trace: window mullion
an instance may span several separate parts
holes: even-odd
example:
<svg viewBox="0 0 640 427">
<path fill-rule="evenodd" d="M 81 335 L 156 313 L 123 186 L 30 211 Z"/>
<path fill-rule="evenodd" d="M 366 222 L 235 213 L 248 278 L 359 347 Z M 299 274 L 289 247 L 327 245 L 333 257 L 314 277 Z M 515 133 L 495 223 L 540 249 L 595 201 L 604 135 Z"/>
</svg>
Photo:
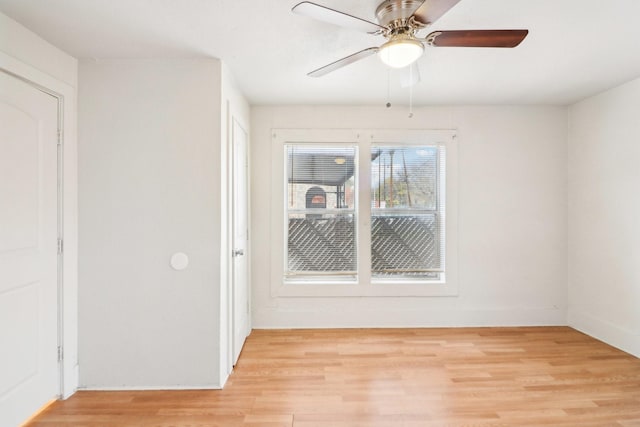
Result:
<svg viewBox="0 0 640 427">
<path fill-rule="evenodd" d="M 369 135 L 363 135 L 360 140 L 359 149 L 359 163 L 358 168 L 359 179 L 357 208 L 358 214 L 358 236 L 357 240 L 358 256 L 358 281 L 360 285 L 369 287 L 371 284 L 371 196 L 370 192 L 371 180 L 371 143 Z"/>
</svg>

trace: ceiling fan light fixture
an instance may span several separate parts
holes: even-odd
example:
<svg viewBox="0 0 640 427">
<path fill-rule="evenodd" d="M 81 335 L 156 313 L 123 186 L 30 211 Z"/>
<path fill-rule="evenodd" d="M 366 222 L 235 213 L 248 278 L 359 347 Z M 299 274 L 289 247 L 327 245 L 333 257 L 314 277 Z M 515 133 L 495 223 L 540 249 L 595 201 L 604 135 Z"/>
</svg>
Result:
<svg viewBox="0 0 640 427">
<path fill-rule="evenodd" d="M 381 61 L 386 65 L 393 68 L 403 68 L 415 62 L 424 52 L 424 46 L 420 41 L 410 36 L 398 37 L 393 38 L 384 44 L 379 48 L 378 55 Z"/>
</svg>

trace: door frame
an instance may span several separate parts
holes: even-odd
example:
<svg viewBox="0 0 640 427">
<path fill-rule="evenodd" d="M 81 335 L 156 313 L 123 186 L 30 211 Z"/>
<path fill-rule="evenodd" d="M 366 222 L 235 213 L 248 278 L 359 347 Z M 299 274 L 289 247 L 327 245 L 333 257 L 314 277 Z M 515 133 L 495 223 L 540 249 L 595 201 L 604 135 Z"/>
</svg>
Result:
<svg viewBox="0 0 640 427">
<path fill-rule="evenodd" d="M 56 215 L 58 247 L 57 256 L 57 277 L 56 281 L 57 293 L 57 328 L 58 368 L 58 398 L 64 398 L 65 392 L 64 341 L 64 240 L 64 120 L 64 95 L 19 74 L 13 72 L 4 67 L 0 66 L 0 72 L 25 83 L 37 90 L 51 96 L 57 100 L 57 157 L 56 161 L 57 165 L 57 204 Z"/>
<path fill-rule="evenodd" d="M 234 329 L 233 311 L 234 305 L 233 293 L 234 277 L 233 271 L 234 261 L 231 255 L 233 250 L 232 222 L 233 210 L 233 188 L 234 184 L 233 175 L 233 125 L 235 121 L 245 132 L 247 137 L 246 151 L 247 161 L 247 213 L 248 239 L 245 254 L 247 265 L 248 304 L 251 308 L 251 201 L 250 199 L 251 185 L 249 173 L 250 167 L 250 136 L 248 123 L 245 119 L 237 103 L 226 98 L 224 105 L 225 116 L 224 123 L 225 128 L 224 163 L 226 167 L 223 174 L 226 179 L 226 193 L 225 198 L 226 202 L 225 216 L 225 242 L 222 247 L 224 253 L 223 257 L 225 261 L 224 288 L 221 307 L 222 311 L 222 318 L 221 342 L 225 344 L 221 352 L 220 375 L 221 380 L 220 389 L 224 386 L 227 378 L 232 372 L 235 363 L 233 359 Z M 251 309 L 248 314 L 249 328 L 251 324 Z"/>
<path fill-rule="evenodd" d="M 247 324 L 251 324 L 251 318 L 250 309 L 251 305 L 250 268 L 250 247 L 249 240 L 250 214 L 250 185 L 248 171 L 249 173 L 249 134 L 242 122 L 236 117 L 231 114 L 229 126 L 230 138 L 229 154 L 230 174 L 229 186 L 230 214 L 230 229 L 229 242 L 230 264 L 228 293 L 229 309 L 229 363 L 231 370 L 235 364 L 236 330 L 235 295 L 236 280 L 235 269 L 235 258 L 232 253 L 236 248 L 234 244 L 235 232 L 235 180 L 236 172 L 235 167 L 236 161 L 235 157 L 236 153 L 236 126 L 241 129 L 245 136 L 245 149 L 244 151 L 246 167 L 244 169 L 246 185 L 246 203 L 245 203 L 247 227 L 247 238 L 244 257 L 245 257 L 246 272 L 245 277 L 247 289 L 246 295 L 247 301 L 247 309 L 246 316 Z"/>
</svg>

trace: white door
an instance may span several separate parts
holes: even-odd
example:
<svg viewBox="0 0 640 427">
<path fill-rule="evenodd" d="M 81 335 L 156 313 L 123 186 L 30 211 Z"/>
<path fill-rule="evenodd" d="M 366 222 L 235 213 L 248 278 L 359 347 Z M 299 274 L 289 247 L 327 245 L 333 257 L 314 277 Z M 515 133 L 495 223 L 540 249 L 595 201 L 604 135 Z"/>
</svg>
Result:
<svg viewBox="0 0 640 427">
<path fill-rule="evenodd" d="M 237 361 L 246 338 L 249 333 L 249 301 L 247 251 L 248 229 L 248 189 L 247 176 L 248 172 L 247 163 L 247 135 L 245 130 L 233 119 L 232 136 L 232 177 L 233 181 L 232 192 L 233 207 L 232 218 L 233 273 L 232 278 L 232 333 L 233 349 L 232 362 L 234 366 Z"/>
<path fill-rule="evenodd" d="M 57 397 L 59 390 L 58 344 L 57 259 L 57 99 L 10 75 L 0 72 L 0 387 L 0 425 L 10 427 L 17 426 L 49 401 Z"/>
</svg>

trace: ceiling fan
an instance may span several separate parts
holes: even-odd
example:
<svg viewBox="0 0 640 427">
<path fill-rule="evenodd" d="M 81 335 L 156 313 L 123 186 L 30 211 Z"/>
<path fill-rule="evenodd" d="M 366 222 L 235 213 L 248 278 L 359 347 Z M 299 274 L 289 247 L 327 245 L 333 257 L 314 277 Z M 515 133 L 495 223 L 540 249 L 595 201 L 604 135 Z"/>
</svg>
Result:
<svg viewBox="0 0 640 427">
<path fill-rule="evenodd" d="M 374 54 L 377 53 L 383 63 L 393 68 L 409 68 L 423 54 L 425 45 L 436 47 L 471 47 L 512 48 L 518 46 L 527 35 L 529 30 L 471 30 L 435 31 L 422 38 L 416 36 L 417 32 L 431 25 L 461 0 L 384 0 L 377 8 L 375 14 L 378 24 L 331 8 L 307 1 L 300 2 L 292 8 L 292 12 L 332 24 L 385 37 L 386 42 L 380 46 L 367 48 L 312 71 L 307 75 L 314 77 L 319 77 Z"/>
</svg>

